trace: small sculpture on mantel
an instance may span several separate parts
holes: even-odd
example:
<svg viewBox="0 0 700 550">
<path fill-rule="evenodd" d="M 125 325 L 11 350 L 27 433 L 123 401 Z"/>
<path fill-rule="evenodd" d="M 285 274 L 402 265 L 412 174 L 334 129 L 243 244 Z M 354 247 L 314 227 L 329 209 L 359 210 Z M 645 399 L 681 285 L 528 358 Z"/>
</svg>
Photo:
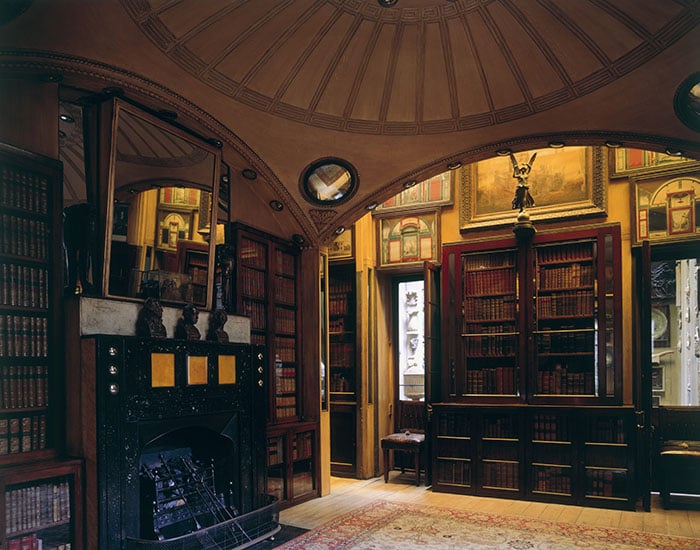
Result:
<svg viewBox="0 0 700 550">
<path fill-rule="evenodd" d="M 163 309 L 159 301 L 154 298 L 150 297 L 145 300 L 142 308 L 139 313 L 136 323 L 136 335 L 141 337 L 160 338 L 166 338 L 166 330 L 162 320 Z"/>
<path fill-rule="evenodd" d="M 227 321 L 227 314 L 225 310 L 226 309 L 218 308 L 211 314 L 207 335 L 207 340 L 221 343 L 225 343 L 229 342 L 229 337 L 224 328 Z"/>
<path fill-rule="evenodd" d="M 183 308 L 182 316 L 178 321 L 175 331 L 175 338 L 179 339 L 194 340 L 199 340 L 201 337 L 200 332 L 196 326 L 199 317 L 199 313 L 196 307 L 192 304 L 186 304 Z"/>
</svg>

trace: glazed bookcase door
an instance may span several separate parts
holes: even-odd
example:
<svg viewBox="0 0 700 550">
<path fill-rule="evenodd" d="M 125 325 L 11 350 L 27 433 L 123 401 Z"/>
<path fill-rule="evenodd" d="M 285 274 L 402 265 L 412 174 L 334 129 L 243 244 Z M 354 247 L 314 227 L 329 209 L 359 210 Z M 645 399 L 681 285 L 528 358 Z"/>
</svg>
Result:
<svg viewBox="0 0 700 550">
<path fill-rule="evenodd" d="M 534 403 L 545 402 L 555 404 L 617 403 L 621 400 L 619 363 L 620 357 L 619 345 L 620 277 L 615 275 L 619 269 L 619 233 L 610 228 L 581 233 L 575 239 L 549 242 L 545 239 L 533 248 L 535 283 L 532 320 L 534 338 L 530 400 Z"/>
</svg>

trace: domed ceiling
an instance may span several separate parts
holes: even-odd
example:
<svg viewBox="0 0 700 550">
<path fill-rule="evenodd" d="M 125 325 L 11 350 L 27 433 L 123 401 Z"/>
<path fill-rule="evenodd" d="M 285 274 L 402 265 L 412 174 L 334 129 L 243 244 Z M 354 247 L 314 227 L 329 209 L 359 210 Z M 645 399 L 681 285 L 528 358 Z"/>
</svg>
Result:
<svg viewBox="0 0 700 550">
<path fill-rule="evenodd" d="M 308 125 L 364 134 L 407 135 L 444 133 L 490 126 L 540 113 L 602 88 L 653 58 L 697 24 L 696 17 L 689 17 L 690 2 L 645 2 L 642 9 L 638 1 L 472 0 L 468 1 L 400 0 L 387 9 L 375 0 L 274 0 L 198 2 L 196 11 L 191 2 L 121 0 L 142 32 L 177 64 L 223 95 L 261 111 Z"/>
</svg>

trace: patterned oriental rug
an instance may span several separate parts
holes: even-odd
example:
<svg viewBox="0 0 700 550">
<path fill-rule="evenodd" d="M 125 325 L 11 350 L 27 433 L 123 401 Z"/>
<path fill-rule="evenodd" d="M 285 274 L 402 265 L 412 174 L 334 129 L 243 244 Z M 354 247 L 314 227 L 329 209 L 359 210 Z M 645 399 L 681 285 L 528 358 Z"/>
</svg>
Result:
<svg viewBox="0 0 700 550">
<path fill-rule="evenodd" d="M 325 549 L 364 550 L 410 550 L 414 548 L 444 550 L 470 549 L 551 550 L 585 549 L 626 550 L 657 549 L 680 550 L 700 550 L 700 539 L 647 533 L 621 529 L 588 526 L 537 519 L 455 510 L 439 507 L 381 501 L 376 501 L 306 533 L 278 547 L 285 550 L 321 550 Z"/>
</svg>

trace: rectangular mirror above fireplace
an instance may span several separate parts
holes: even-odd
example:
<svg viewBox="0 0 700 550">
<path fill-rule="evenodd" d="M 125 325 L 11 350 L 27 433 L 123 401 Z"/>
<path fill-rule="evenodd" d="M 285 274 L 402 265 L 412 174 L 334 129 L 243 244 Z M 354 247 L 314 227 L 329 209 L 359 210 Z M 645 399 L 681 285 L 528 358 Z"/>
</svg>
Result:
<svg viewBox="0 0 700 550">
<path fill-rule="evenodd" d="M 104 272 L 102 278 L 102 295 L 130 299 L 158 298 L 165 303 L 191 303 L 202 308 L 211 308 L 216 237 L 216 208 L 211 208 L 218 203 L 218 171 L 220 164 L 220 151 L 205 141 L 120 99 L 115 99 L 102 110 L 104 118 L 112 121 L 109 142 L 109 168 L 104 216 Z"/>
</svg>

